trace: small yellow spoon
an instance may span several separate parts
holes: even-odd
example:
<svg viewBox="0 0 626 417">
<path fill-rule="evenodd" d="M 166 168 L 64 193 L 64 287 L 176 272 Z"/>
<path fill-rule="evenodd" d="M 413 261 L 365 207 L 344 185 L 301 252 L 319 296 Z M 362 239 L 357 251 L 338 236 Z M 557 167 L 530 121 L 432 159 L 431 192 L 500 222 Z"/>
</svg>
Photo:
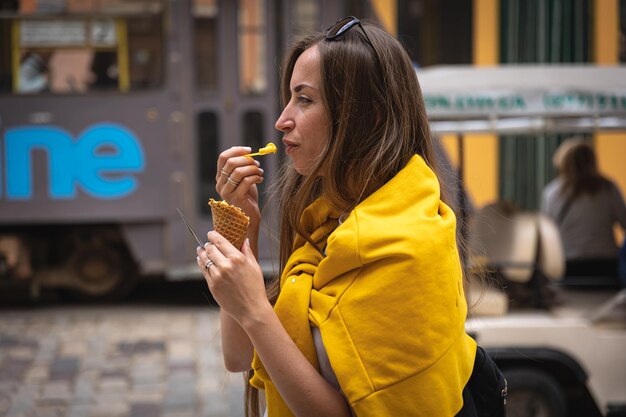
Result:
<svg viewBox="0 0 626 417">
<path fill-rule="evenodd" d="M 270 142 L 264 147 L 260 148 L 258 152 L 244 155 L 248 157 L 266 155 L 271 153 L 275 153 L 277 152 L 277 148 L 274 144 Z"/>
</svg>

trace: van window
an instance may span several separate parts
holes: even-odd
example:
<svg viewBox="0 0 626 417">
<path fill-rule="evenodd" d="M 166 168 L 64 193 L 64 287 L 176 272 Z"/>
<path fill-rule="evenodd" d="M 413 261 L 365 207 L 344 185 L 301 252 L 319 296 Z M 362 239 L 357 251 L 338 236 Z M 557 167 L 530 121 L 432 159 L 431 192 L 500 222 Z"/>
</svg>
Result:
<svg viewBox="0 0 626 417">
<path fill-rule="evenodd" d="M 82 94 L 94 91 L 111 91 L 126 92 L 151 88 L 161 85 L 163 76 L 163 21 L 161 0 L 145 0 L 94 2 L 88 1 L 42 2 L 21 0 L 4 7 L 0 19 L 0 93 L 27 94 Z"/>
</svg>

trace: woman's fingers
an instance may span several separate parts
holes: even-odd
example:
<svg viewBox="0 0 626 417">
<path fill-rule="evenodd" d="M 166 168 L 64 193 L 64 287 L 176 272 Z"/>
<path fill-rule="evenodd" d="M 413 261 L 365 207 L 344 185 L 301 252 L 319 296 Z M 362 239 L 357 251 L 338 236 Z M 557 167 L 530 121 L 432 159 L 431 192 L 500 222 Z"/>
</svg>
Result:
<svg viewBox="0 0 626 417">
<path fill-rule="evenodd" d="M 197 263 L 215 300 L 225 312 L 233 316 L 238 321 L 254 310 L 254 306 L 267 301 L 261 268 L 247 242 L 244 245 L 241 252 L 217 232 L 211 231 L 207 235 L 212 243 L 198 249 Z"/>
<path fill-rule="evenodd" d="M 207 234 L 207 239 L 211 242 L 210 249 L 212 250 L 211 253 L 218 252 L 222 257 L 226 259 L 230 259 L 236 257 L 242 253 L 236 248 L 225 238 L 219 233 L 215 231 L 209 231 Z"/>
<path fill-rule="evenodd" d="M 229 159 L 221 169 L 217 178 L 216 189 L 222 198 L 231 203 L 239 206 L 243 205 L 245 200 L 249 195 L 253 195 L 256 191 L 253 186 L 263 181 L 263 170 L 259 166 L 259 162 L 247 157 L 234 157 Z"/>
<path fill-rule="evenodd" d="M 253 176 L 262 177 L 264 172 L 258 165 L 258 160 L 255 164 L 239 165 L 231 169 L 223 169 L 217 181 L 216 185 L 217 187 L 226 188 L 230 187 L 234 189 L 244 181 L 248 177 Z"/>
<path fill-rule="evenodd" d="M 224 179 L 228 180 L 228 178 L 237 182 L 239 182 L 247 176 L 254 175 L 262 175 L 264 171 L 260 168 L 260 164 L 257 160 L 252 164 L 241 164 L 237 166 L 230 171 L 229 175 L 222 174 L 221 180 L 223 181 Z"/>
<path fill-rule="evenodd" d="M 210 272 L 210 268 L 206 268 L 209 262 L 212 268 L 215 264 L 215 261 L 219 256 L 216 254 L 209 255 L 209 250 L 212 244 L 208 243 L 203 246 L 197 246 L 197 263 L 207 282 L 211 276 Z"/>
<path fill-rule="evenodd" d="M 220 154 L 218 158 L 217 164 L 216 183 L 219 179 L 220 175 L 222 175 L 222 171 L 225 171 L 229 175 L 233 169 L 232 162 L 230 166 L 226 166 L 229 160 L 233 158 L 240 157 L 249 163 L 252 158 L 244 157 L 242 156 L 251 152 L 251 148 L 247 147 L 236 146 L 228 149 L 224 151 Z"/>
<path fill-rule="evenodd" d="M 210 243 L 207 243 L 203 246 L 197 248 L 197 254 L 199 266 L 204 266 L 210 260 L 218 267 L 229 267 L 233 260 L 241 256 L 241 252 L 233 246 L 229 241 L 216 231 L 211 231 L 207 233 L 207 237 Z"/>
</svg>

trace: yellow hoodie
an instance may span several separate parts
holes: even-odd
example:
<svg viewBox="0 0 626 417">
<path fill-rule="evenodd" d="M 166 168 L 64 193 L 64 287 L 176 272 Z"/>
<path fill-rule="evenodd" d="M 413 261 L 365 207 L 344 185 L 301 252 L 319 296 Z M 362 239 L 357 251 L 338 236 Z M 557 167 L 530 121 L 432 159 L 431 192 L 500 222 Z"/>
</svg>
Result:
<svg viewBox="0 0 626 417">
<path fill-rule="evenodd" d="M 306 358 L 318 368 L 317 358 L 310 327 L 318 326 L 332 367 L 342 391 L 357 417 L 453 416 L 462 408 L 462 391 L 472 372 L 476 344 L 463 330 L 467 309 L 463 291 L 461 270 L 455 237 L 455 216 L 451 209 L 442 202 L 437 178 L 421 157 L 415 155 L 403 170 L 354 209 L 342 224 L 337 226 L 338 215 L 322 197 L 306 209 L 300 221 L 320 247 L 326 247 L 326 256 L 321 255 L 303 238 L 296 239 L 293 252 L 281 277 L 281 292 L 274 308 L 283 325 Z M 273 384 L 256 353 L 252 364 L 255 374 L 251 381 L 253 386 L 265 390 L 269 417 L 293 416 Z"/>
</svg>

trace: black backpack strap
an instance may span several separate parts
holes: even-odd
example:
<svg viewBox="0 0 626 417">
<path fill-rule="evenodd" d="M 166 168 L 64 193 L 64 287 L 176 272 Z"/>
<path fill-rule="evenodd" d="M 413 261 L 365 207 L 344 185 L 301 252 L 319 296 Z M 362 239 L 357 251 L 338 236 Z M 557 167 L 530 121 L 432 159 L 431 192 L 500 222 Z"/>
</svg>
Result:
<svg viewBox="0 0 626 417">
<path fill-rule="evenodd" d="M 495 363 L 482 347 L 477 346 L 476 357 L 472 374 L 466 388 L 469 388 L 476 412 L 477 417 L 506 417 L 505 409 L 507 393 L 507 382 L 503 374 Z"/>
</svg>

